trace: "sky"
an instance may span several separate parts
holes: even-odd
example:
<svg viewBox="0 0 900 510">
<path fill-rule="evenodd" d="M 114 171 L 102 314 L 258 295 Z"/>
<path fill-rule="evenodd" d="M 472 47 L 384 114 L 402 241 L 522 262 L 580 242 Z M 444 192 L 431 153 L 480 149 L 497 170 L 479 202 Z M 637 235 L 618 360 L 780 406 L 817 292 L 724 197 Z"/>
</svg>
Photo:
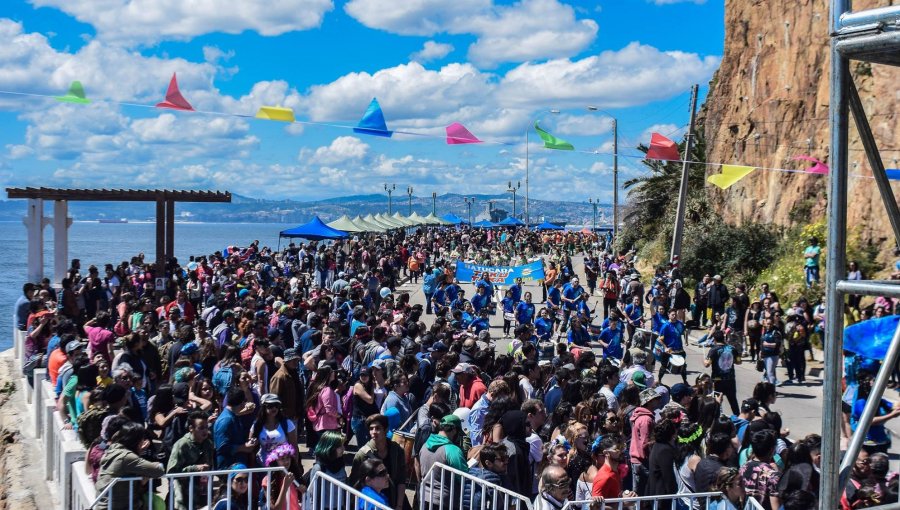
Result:
<svg viewBox="0 0 900 510">
<path fill-rule="evenodd" d="M 679 140 L 688 126 L 691 85 L 700 84 L 701 102 L 723 53 L 724 0 L 276 0 L 4 0 L 0 6 L 0 186 L 215 189 L 258 198 L 310 200 L 356 194 L 384 193 L 385 183 L 418 196 L 449 193 L 503 193 L 510 183 L 525 186 L 526 168 L 531 198 L 611 202 L 613 193 L 612 118 L 618 119 L 619 183 L 644 173 L 635 147 L 657 132 Z M 379 100 L 389 129 L 414 133 L 382 138 L 352 132 L 373 97 Z M 152 107 L 163 99 L 174 72 L 184 96 L 199 112 L 184 112 Z M 261 105 L 291 107 L 300 123 L 289 124 L 252 118 Z M 535 122 L 576 147 L 573 152 L 546 150 L 530 126 Z M 444 128 L 459 121 L 485 144 L 446 145 Z M 50 96 L 64 95 L 73 79 L 82 82 L 90 105 L 60 103 Z"/>
</svg>

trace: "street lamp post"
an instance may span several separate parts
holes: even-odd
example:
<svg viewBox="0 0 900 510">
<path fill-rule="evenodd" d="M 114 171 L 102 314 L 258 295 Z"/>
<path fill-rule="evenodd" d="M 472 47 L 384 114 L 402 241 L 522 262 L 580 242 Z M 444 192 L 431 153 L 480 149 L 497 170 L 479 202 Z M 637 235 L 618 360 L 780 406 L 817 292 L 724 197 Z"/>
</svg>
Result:
<svg viewBox="0 0 900 510">
<path fill-rule="evenodd" d="M 468 217 L 469 223 L 471 226 L 472 222 L 472 206 L 475 202 L 475 197 L 464 197 L 464 200 L 467 206 L 468 212 Z"/>
<path fill-rule="evenodd" d="M 386 182 L 384 185 L 384 189 L 387 193 L 389 197 L 388 211 L 388 215 L 392 215 L 392 194 L 395 189 L 396 191 L 396 184 L 392 184 L 389 186 Z"/>
<path fill-rule="evenodd" d="M 617 128 L 617 120 L 613 115 L 594 106 L 588 106 L 587 110 L 600 112 L 608 116 L 612 119 L 613 140 L 613 182 L 614 186 L 613 193 L 613 239 L 617 240 L 619 222 L 618 217 L 618 151 Z"/>
<path fill-rule="evenodd" d="M 532 129 L 533 125 L 538 123 L 542 119 L 544 115 L 542 115 L 536 119 L 533 124 L 528 126 L 525 133 L 526 150 L 525 187 L 525 219 L 526 227 L 530 227 L 529 186 L 530 179 L 529 178 L 529 149 L 528 145 L 529 141 L 529 131 Z M 546 113 L 555 114 L 559 114 L 561 110 L 555 109 L 551 109 Z"/>
<path fill-rule="evenodd" d="M 408 185 L 407 192 L 409 204 L 409 210 L 408 215 L 412 215 L 412 201 L 413 189 L 410 185 L 409 187 Z"/>
<path fill-rule="evenodd" d="M 436 196 L 437 196 L 436 192 L 433 192 L 432 195 L 432 200 L 433 204 L 432 209 L 432 214 L 436 215 Z"/>
<path fill-rule="evenodd" d="M 593 207 L 593 232 L 597 232 L 597 210 L 598 212 L 599 199 L 593 199 L 589 198 L 589 203 L 591 203 Z"/>
<path fill-rule="evenodd" d="M 521 188 L 521 181 L 517 182 L 515 188 L 510 180 L 508 183 L 508 192 L 512 193 L 513 197 L 512 210 L 512 215 L 514 219 L 516 216 L 516 195 L 517 191 Z M 527 205 L 527 199 L 526 202 Z"/>
</svg>

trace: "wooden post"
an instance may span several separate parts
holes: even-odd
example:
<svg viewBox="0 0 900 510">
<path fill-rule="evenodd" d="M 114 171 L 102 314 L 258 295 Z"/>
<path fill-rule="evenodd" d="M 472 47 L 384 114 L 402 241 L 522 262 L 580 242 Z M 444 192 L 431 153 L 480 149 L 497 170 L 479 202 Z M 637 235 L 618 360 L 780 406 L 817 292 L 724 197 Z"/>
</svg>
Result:
<svg viewBox="0 0 900 510">
<path fill-rule="evenodd" d="M 155 276 L 164 276 L 165 270 L 165 230 L 166 226 L 165 209 L 165 202 L 159 198 L 156 202 L 156 272 Z"/>
<path fill-rule="evenodd" d="M 165 251 L 166 261 L 174 257 L 174 217 L 175 215 L 174 210 L 175 200 L 166 200 L 166 230 Z"/>
</svg>

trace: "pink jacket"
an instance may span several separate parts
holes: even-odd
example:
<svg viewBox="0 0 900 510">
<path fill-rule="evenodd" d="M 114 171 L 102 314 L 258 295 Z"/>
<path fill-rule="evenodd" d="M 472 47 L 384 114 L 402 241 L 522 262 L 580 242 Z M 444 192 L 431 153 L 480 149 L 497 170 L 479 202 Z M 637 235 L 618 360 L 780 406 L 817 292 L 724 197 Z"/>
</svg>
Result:
<svg viewBox="0 0 900 510">
<path fill-rule="evenodd" d="M 638 407 L 632 412 L 630 420 L 632 425 L 632 439 L 630 447 L 630 453 L 631 461 L 634 465 L 640 463 L 646 465 L 649 458 L 649 448 L 652 438 L 655 416 L 653 412 L 643 407 Z"/>
<path fill-rule="evenodd" d="M 316 408 L 316 412 L 317 418 L 314 424 L 314 430 L 318 431 L 327 430 L 336 430 L 340 428 L 339 419 L 340 414 L 339 411 L 338 394 L 331 388 L 326 386 L 319 392 Z"/>
</svg>

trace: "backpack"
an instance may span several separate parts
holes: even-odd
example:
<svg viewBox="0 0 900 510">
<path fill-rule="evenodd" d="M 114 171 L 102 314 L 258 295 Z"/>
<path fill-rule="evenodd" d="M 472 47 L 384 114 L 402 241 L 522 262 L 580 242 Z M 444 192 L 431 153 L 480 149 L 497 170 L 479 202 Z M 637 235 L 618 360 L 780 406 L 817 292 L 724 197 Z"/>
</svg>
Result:
<svg viewBox="0 0 900 510">
<path fill-rule="evenodd" d="M 232 386 L 234 381 L 232 364 L 219 369 L 212 377 L 212 384 L 216 391 L 221 395 L 226 395 L 228 391 Z"/>
<path fill-rule="evenodd" d="M 100 435 L 104 418 L 108 415 L 108 409 L 104 406 L 92 406 L 80 414 L 76 420 L 79 439 L 85 448 L 89 448 Z"/>
<path fill-rule="evenodd" d="M 169 364 L 171 347 L 175 340 L 171 340 L 164 343 L 157 348 L 159 354 L 161 366 L 162 375 L 168 376 L 169 372 Z"/>
</svg>

